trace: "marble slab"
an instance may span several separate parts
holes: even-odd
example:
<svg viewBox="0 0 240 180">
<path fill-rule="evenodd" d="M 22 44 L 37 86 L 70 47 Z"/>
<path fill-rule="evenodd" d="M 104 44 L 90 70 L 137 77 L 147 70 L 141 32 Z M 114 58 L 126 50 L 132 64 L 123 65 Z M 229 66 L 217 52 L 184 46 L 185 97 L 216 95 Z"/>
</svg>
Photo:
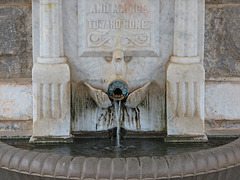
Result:
<svg viewBox="0 0 240 180">
<path fill-rule="evenodd" d="M 0 100 L 0 120 L 30 120 L 33 118 L 32 111 L 33 111 L 32 104 L 32 86 L 31 82 L 27 81 L 5 81 L 1 80 L 3 81 L 0 81 L 0 95 L 1 93 Z"/>
<path fill-rule="evenodd" d="M 239 109 L 240 99 L 240 82 L 238 77 L 236 81 L 230 80 L 223 82 L 225 81 L 208 81 L 206 82 L 205 95 L 205 118 L 211 120 L 239 120 L 240 108 Z"/>
<path fill-rule="evenodd" d="M 159 13 L 160 4 L 158 0 L 154 0 L 148 1 L 149 0 L 126 1 L 118 0 L 114 1 L 110 0 L 79 0 L 78 7 L 78 21 L 79 43 L 79 56 L 94 56 L 111 55 L 114 49 L 120 49 L 124 51 L 127 56 L 160 56 L 158 31 L 159 29 Z"/>
</svg>

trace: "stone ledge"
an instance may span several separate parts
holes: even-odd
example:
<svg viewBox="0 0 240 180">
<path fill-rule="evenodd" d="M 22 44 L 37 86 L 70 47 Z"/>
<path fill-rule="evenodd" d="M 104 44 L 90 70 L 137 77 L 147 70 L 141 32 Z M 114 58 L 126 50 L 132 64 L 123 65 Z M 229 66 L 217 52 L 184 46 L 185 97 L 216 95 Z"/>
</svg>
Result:
<svg viewBox="0 0 240 180">
<path fill-rule="evenodd" d="M 213 137 L 220 138 L 218 137 L 225 138 L 229 138 L 240 137 L 240 128 L 231 129 L 225 128 L 216 128 L 214 129 L 210 129 L 206 130 L 206 133 L 209 138 L 215 138 Z"/>
<path fill-rule="evenodd" d="M 170 135 L 166 137 L 165 136 L 164 141 L 167 143 L 203 143 L 208 141 L 208 139 L 206 135 Z"/>
<path fill-rule="evenodd" d="M 9 138 L 15 138 L 28 137 L 32 135 L 32 119 L 28 120 L 0 120 L 0 139 Z"/>
<path fill-rule="evenodd" d="M 36 136 L 32 136 L 29 141 L 29 143 L 34 144 L 53 144 L 68 143 L 73 143 L 73 137 L 71 136 L 52 136 L 49 137 L 45 136 L 47 137 L 40 136 L 42 137 L 38 136 L 40 137 Z"/>
<path fill-rule="evenodd" d="M 32 78 L 11 78 L 9 79 L 0 79 L 0 85 L 11 84 L 23 85 L 21 84 L 25 85 L 28 84 L 32 84 Z"/>
<path fill-rule="evenodd" d="M 231 131 L 232 130 L 240 129 L 240 119 L 221 119 L 223 120 L 219 119 L 205 119 L 205 129 L 206 131 L 210 130 L 214 130 L 218 129 L 227 130 Z"/>
</svg>

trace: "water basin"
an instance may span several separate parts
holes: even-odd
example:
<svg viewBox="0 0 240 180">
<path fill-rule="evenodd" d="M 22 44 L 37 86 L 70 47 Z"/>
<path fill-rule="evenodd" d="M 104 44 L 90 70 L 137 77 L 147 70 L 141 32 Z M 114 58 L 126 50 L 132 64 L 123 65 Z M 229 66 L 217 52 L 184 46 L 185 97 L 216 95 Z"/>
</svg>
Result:
<svg viewBox="0 0 240 180">
<path fill-rule="evenodd" d="M 155 139 L 129 139 L 121 140 L 122 147 L 116 150 L 115 141 L 98 139 L 78 139 L 71 146 L 62 145 L 62 149 L 57 145 L 31 145 L 26 141 L 8 140 L 0 143 L 0 168 L 1 180 L 58 180 L 62 179 L 71 180 L 75 179 L 82 180 L 98 180 L 103 179 L 107 180 L 120 179 L 159 180 L 157 179 L 186 180 L 240 180 L 240 138 L 227 144 L 231 140 L 218 140 L 214 142 L 210 139 L 209 143 L 193 144 L 161 144 L 161 140 Z M 161 152 L 163 156 L 160 155 L 156 156 L 156 152 Z M 137 149 L 141 149 L 141 154 L 137 151 Z M 133 157 L 126 157 L 127 156 L 135 156 Z M 78 154 L 76 157 L 74 153 Z"/>
<path fill-rule="evenodd" d="M 211 148 L 217 147 L 231 142 L 234 139 L 211 139 L 206 143 L 164 143 L 164 139 L 125 139 L 121 141 L 121 146 L 119 147 L 116 146 L 116 141 L 108 139 L 75 139 L 74 144 L 44 144 L 31 144 L 26 140 L 4 140 L 3 142 L 18 148 L 44 153 L 52 153 L 61 155 L 74 156 L 97 157 L 101 158 L 105 157 L 116 158 L 141 157 L 148 156 L 148 157 L 157 156 L 174 155 L 182 153 L 194 152 Z"/>
</svg>

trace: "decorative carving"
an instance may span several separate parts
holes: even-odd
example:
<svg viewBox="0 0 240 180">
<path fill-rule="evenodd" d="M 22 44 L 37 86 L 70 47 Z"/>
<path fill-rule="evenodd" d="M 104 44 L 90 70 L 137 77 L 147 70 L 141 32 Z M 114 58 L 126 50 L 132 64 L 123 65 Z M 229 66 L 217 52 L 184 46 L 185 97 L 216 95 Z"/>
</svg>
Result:
<svg viewBox="0 0 240 180">
<path fill-rule="evenodd" d="M 121 38 L 121 45 L 127 47 L 133 46 L 134 47 L 150 47 L 151 45 L 151 41 L 150 34 L 142 33 L 140 34 L 135 34 L 123 36 Z"/>
<path fill-rule="evenodd" d="M 88 47 L 93 48 L 104 46 L 109 47 L 111 48 L 115 46 L 116 42 L 116 37 L 112 36 L 109 36 L 108 33 L 98 32 L 93 32 L 89 34 L 87 38 L 88 42 Z"/>
<path fill-rule="evenodd" d="M 33 131 L 33 135 L 30 141 L 38 141 L 33 137 L 42 137 L 51 136 L 57 137 L 62 136 L 60 137 L 70 137 L 70 69 L 68 63 L 51 64 L 47 64 L 35 63 L 33 70 Z"/>
<path fill-rule="evenodd" d="M 170 95 L 171 99 L 170 104 L 171 102 L 171 107 L 173 108 L 174 116 L 177 118 L 181 118 L 188 117 L 188 118 L 201 116 L 199 115 L 202 110 L 199 102 L 202 97 L 201 90 L 204 86 L 202 82 L 168 82 L 167 85 L 168 94 Z"/>
<path fill-rule="evenodd" d="M 112 48 L 116 47 L 118 41 L 118 37 L 116 36 L 109 36 L 108 32 L 102 32 L 96 31 L 98 32 L 93 32 L 89 33 L 87 38 L 88 40 L 88 47 L 91 48 L 95 48 L 103 46 L 106 47 Z M 128 35 L 124 35 L 120 37 L 120 45 L 124 47 L 150 47 L 151 45 L 151 38 L 150 33 L 132 34 L 128 33 Z"/>
<path fill-rule="evenodd" d="M 170 62 L 167 66 L 167 120 L 167 132 L 169 136 L 179 136 L 177 135 L 190 136 L 194 135 L 201 136 L 197 139 L 200 141 L 206 141 L 207 139 L 204 133 L 204 88 L 205 78 L 203 65 L 199 63 L 191 64 L 180 64 Z M 170 139 L 169 141 L 175 141 Z"/>
<path fill-rule="evenodd" d="M 66 89 L 65 87 L 69 86 L 65 83 L 64 84 L 56 83 L 34 83 L 34 87 L 36 88 L 37 92 L 36 92 L 38 97 L 39 97 L 38 101 L 36 102 L 37 110 L 38 108 L 37 115 L 37 119 L 58 119 L 62 118 L 63 114 L 63 95 L 67 94 Z"/>
<path fill-rule="evenodd" d="M 115 49 L 121 49 L 126 50 L 126 56 L 132 56 L 132 52 L 137 56 L 160 56 L 160 49 L 158 46 L 160 41 L 159 30 L 160 3 L 156 0 L 151 0 L 151 3 L 147 0 L 133 1 L 126 1 L 118 0 L 114 1 L 110 0 L 103 0 L 99 1 L 91 0 L 79 0 L 78 7 L 78 31 L 79 37 L 78 41 L 79 45 L 79 56 L 107 56 Z"/>
<path fill-rule="evenodd" d="M 87 87 L 89 94 L 97 105 L 99 105 L 97 106 L 103 108 L 107 108 L 111 106 L 112 106 L 112 104 L 108 97 L 108 95 L 101 90 L 99 89 L 97 89 L 90 85 L 89 83 L 85 82 L 84 81 L 84 85 Z"/>
<path fill-rule="evenodd" d="M 142 102 L 146 95 L 148 90 L 151 83 L 152 82 L 148 82 L 145 84 L 144 85 L 133 92 L 131 93 L 130 94 L 127 100 L 126 101 L 125 106 L 129 108 L 135 108 Z"/>
</svg>

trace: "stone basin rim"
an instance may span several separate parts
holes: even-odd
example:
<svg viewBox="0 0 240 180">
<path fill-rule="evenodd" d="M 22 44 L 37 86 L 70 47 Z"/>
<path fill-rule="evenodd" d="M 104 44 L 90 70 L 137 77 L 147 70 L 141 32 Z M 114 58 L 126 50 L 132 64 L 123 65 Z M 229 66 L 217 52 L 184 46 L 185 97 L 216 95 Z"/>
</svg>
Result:
<svg viewBox="0 0 240 180">
<path fill-rule="evenodd" d="M 76 157 L 70 156 L 63 156 L 55 154 L 46 153 L 42 153 L 16 148 L 7 144 L 0 142 L 0 168 L 11 172 L 15 172 L 25 174 L 32 176 L 38 176 L 57 179 L 163 179 L 182 178 L 217 172 L 235 167 L 240 166 L 240 137 L 238 139 L 225 145 L 205 150 L 174 155 L 167 155 L 159 157 L 145 157 L 113 158 L 108 158 L 86 157 L 80 156 Z"/>
</svg>

